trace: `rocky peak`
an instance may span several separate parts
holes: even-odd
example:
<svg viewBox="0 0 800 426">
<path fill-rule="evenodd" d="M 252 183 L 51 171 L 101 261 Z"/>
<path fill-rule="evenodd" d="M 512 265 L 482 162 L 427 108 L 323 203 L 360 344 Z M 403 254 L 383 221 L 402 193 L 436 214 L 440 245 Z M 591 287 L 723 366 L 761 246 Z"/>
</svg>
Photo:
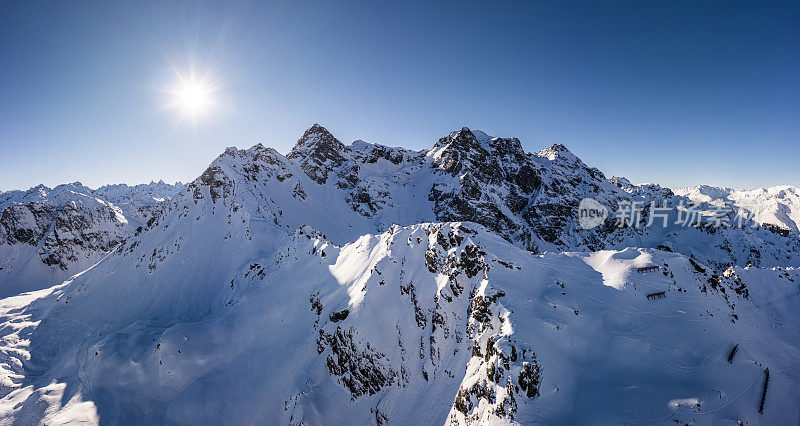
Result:
<svg viewBox="0 0 800 426">
<path fill-rule="evenodd" d="M 424 152 L 408 150 L 404 148 L 384 146 L 380 144 L 370 143 L 359 139 L 351 143 L 348 147 L 353 155 L 353 159 L 360 163 L 376 163 L 379 159 L 383 159 L 392 163 L 398 165 L 405 161 L 409 160 L 414 161 L 413 159 L 419 160 L 424 156 Z"/>
<path fill-rule="evenodd" d="M 289 163 L 285 157 L 273 148 L 268 148 L 259 143 L 248 149 L 238 149 L 234 147 L 229 147 L 209 165 L 202 175 L 187 185 L 189 195 L 196 203 L 204 198 L 207 190 L 213 203 L 220 199 L 231 201 L 232 203 L 236 185 L 268 181 L 275 179 L 281 182 L 292 175 L 286 170 Z"/>
<path fill-rule="evenodd" d="M 553 162 L 558 160 L 567 162 L 572 163 L 580 162 L 580 159 L 571 152 L 567 147 L 562 144 L 554 143 L 553 145 L 540 151 L 536 155 L 539 157 L 546 158 Z"/>
<path fill-rule="evenodd" d="M 441 150 L 446 150 L 464 152 L 472 151 L 477 149 L 482 150 L 483 148 L 481 143 L 473 132 L 468 127 L 464 127 L 459 130 L 452 132 L 448 135 L 439 139 L 436 143 L 433 148 L 434 151 Z M 482 131 L 480 135 L 485 135 Z"/>
<path fill-rule="evenodd" d="M 549 147 L 544 149 L 533 155 L 534 159 L 540 159 L 537 162 L 556 172 L 565 176 L 570 175 L 574 178 L 583 174 L 588 174 L 594 185 L 607 181 L 605 175 L 598 169 L 587 165 L 578 157 L 562 144 L 555 143 Z"/>
<path fill-rule="evenodd" d="M 611 184 L 619 188 L 623 191 L 631 195 L 644 197 L 645 201 L 660 201 L 670 198 L 675 194 L 668 188 L 664 188 L 657 184 L 648 183 L 644 183 L 636 185 L 632 184 L 626 177 L 613 177 L 608 179 Z"/>
<path fill-rule="evenodd" d="M 337 156 L 342 151 L 346 149 L 345 145 L 332 135 L 327 129 L 320 125 L 315 123 L 305 131 L 301 138 L 297 142 L 287 157 L 292 158 L 309 155 L 318 155 L 322 154 L 332 158 Z"/>
<path fill-rule="evenodd" d="M 464 126 L 461 130 L 452 132 L 447 136 L 439 139 L 430 152 L 436 158 L 448 156 L 463 158 L 473 158 L 483 161 L 491 157 L 498 157 L 509 156 L 513 157 L 512 162 L 517 162 L 526 155 L 518 138 L 493 137 L 479 130 L 472 130 Z M 477 166 L 480 162 L 472 162 Z"/>
<path fill-rule="evenodd" d="M 343 164 L 346 160 L 343 154 L 349 149 L 337 139 L 325 128 L 315 123 L 309 129 L 308 128 L 286 157 L 299 162 L 301 167 L 308 176 L 318 183 L 323 184 L 327 182 L 328 173 L 333 169 Z"/>
<path fill-rule="evenodd" d="M 473 169 L 475 165 L 484 163 L 489 159 L 490 155 L 488 151 L 469 128 L 463 126 L 463 128 L 439 139 L 428 154 L 434 158 L 434 165 L 448 173 L 455 175 L 459 173 L 462 169 Z"/>
<path fill-rule="evenodd" d="M 629 188 L 634 186 L 630 181 L 630 180 L 624 177 L 622 177 L 612 176 L 609 180 L 612 184 L 624 190 L 626 190 Z"/>
<path fill-rule="evenodd" d="M 83 194 L 91 194 L 92 190 L 81 183 L 81 182 L 77 181 L 76 182 L 58 185 L 52 191 L 61 193 L 66 191 Z"/>
<path fill-rule="evenodd" d="M 51 190 L 51 189 L 43 184 L 39 184 L 39 185 L 33 187 L 26 191 L 26 194 L 31 196 L 36 195 L 40 196 L 41 197 L 46 197 Z M 14 192 L 10 191 L 6 194 Z"/>
</svg>

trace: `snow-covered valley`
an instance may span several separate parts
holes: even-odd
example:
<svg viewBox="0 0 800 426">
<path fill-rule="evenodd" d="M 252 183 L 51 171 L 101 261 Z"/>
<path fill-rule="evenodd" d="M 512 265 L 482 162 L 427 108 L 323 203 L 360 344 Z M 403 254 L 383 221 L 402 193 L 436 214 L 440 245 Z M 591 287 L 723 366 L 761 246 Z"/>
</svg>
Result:
<svg viewBox="0 0 800 426">
<path fill-rule="evenodd" d="M 798 206 L 798 190 L 783 190 L 779 207 L 747 219 L 744 226 L 681 226 L 675 223 L 684 202 L 694 201 L 702 211 L 713 211 L 720 198 L 734 202 L 755 197 L 729 190 L 719 197 L 700 190 L 674 190 L 607 177 L 558 144 L 530 155 L 515 138 L 496 138 L 464 128 L 437 140 L 430 150 L 414 151 L 357 141 L 346 146 L 321 126 L 313 125 L 286 156 L 260 144 L 245 150 L 227 148 L 198 179 L 186 185 L 107 186 L 94 191 L 76 184 L 0 194 L 0 359 L 0 423 L 233 424 L 620 424 L 798 424 L 800 413 L 795 396 L 800 390 L 800 317 L 800 245 L 792 206 Z M 664 204 L 664 226 L 639 226 L 647 215 L 617 227 L 613 216 L 589 230 L 579 226 L 579 204 L 590 197 L 613 212 L 630 202 Z"/>
</svg>

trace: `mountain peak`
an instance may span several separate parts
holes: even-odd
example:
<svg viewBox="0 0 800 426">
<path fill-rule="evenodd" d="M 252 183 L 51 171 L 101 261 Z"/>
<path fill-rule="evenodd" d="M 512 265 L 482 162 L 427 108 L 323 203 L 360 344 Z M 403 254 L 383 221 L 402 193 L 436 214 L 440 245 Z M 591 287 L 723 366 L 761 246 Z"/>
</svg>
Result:
<svg viewBox="0 0 800 426">
<path fill-rule="evenodd" d="M 558 143 L 554 143 L 554 144 L 538 152 L 536 155 L 540 157 L 546 158 L 552 161 L 554 161 L 558 159 L 563 161 L 572 162 L 580 161 L 580 159 L 571 152 L 567 147 L 562 144 Z"/>
<path fill-rule="evenodd" d="M 318 183 L 322 184 L 327 181 L 327 175 L 330 170 L 342 164 L 345 160 L 343 154 L 348 148 L 332 135 L 329 131 L 319 124 L 315 123 L 305 131 L 287 156 L 287 158 L 294 160 L 298 160 L 305 173 Z"/>
<path fill-rule="evenodd" d="M 630 180 L 625 177 L 612 176 L 609 180 L 612 184 L 622 189 L 630 188 L 634 186 L 631 182 Z"/>
<path fill-rule="evenodd" d="M 294 158 L 306 153 L 313 153 L 319 151 L 338 150 L 342 150 L 346 147 L 324 127 L 316 123 L 307 129 L 289 153 L 288 158 Z"/>
<path fill-rule="evenodd" d="M 481 143 L 473 132 L 467 127 L 462 127 L 461 129 L 450 133 L 446 136 L 441 138 L 434 144 L 433 151 L 445 150 L 452 151 L 461 151 L 459 152 L 469 151 L 481 147 Z"/>
<path fill-rule="evenodd" d="M 476 140 L 477 142 L 477 138 L 473 132 L 467 127 L 463 127 L 459 130 L 451 133 L 453 141 L 465 141 L 470 140 L 468 141 Z"/>
</svg>

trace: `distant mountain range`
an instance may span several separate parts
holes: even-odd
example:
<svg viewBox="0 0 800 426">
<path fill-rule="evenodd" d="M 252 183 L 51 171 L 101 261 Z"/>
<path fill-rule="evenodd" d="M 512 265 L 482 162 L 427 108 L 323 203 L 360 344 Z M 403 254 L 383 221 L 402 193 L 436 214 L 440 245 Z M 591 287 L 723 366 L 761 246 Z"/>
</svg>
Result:
<svg viewBox="0 0 800 426">
<path fill-rule="evenodd" d="M 748 190 L 737 190 L 729 188 L 720 188 L 703 185 L 698 187 L 682 188 L 673 191 L 677 194 L 699 202 L 719 204 L 731 204 L 747 210 L 753 213 L 755 221 L 761 224 L 770 224 L 790 231 L 796 235 L 800 235 L 800 187 L 785 185 Z"/>
<path fill-rule="evenodd" d="M 93 191 L 77 183 L 0 194 L 0 355 L 0 422 L 364 424 L 609 423 L 799 423 L 795 394 L 800 390 L 799 282 L 800 189 L 788 186 L 748 191 L 703 187 L 672 190 L 654 184 L 634 185 L 624 178 L 609 178 L 558 144 L 527 154 L 517 138 L 496 138 L 464 127 L 441 138 L 428 150 L 417 151 L 357 141 L 346 145 L 315 123 L 286 155 L 259 144 L 248 149 L 227 148 L 198 178 L 187 184 L 109 185 Z M 608 214 L 587 228 L 580 215 L 587 198 Z M 688 212 L 698 212 L 696 224 L 684 224 Z M 618 214 L 628 206 L 640 206 L 628 215 Z"/>
<path fill-rule="evenodd" d="M 184 186 L 180 183 L 171 185 L 160 182 L 133 186 L 123 185 L 109 185 L 93 190 L 77 182 L 49 188 L 41 184 L 26 191 L 9 191 L 0 194 L 0 296 L 16 295 L 23 291 L 36 290 L 62 281 L 70 276 L 91 266 L 164 206 L 161 202 L 173 196 Z"/>
</svg>

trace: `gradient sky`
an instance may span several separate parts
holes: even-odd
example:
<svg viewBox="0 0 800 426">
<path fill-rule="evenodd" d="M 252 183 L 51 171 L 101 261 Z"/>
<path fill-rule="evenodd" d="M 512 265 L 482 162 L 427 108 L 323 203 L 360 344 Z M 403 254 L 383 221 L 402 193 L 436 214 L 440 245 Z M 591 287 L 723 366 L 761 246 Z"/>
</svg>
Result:
<svg viewBox="0 0 800 426">
<path fill-rule="evenodd" d="M 4 1 L 0 13 L 0 191 L 77 181 L 93 187 L 106 183 L 193 180 L 226 146 L 248 147 L 259 142 L 286 153 L 308 126 L 317 121 L 346 143 L 356 139 L 418 149 L 430 147 L 437 138 L 465 125 L 495 136 L 518 136 L 527 150 L 536 151 L 555 142 L 563 143 L 590 165 L 637 182 L 656 182 L 670 187 L 705 184 L 745 188 L 800 183 L 800 3 L 775 1 L 479 2 L 337 1 L 227 2 Z M 208 119 L 179 121 L 177 111 L 163 109 L 164 91 L 175 85 L 172 67 L 185 71 L 190 65 L 213 72 L 218 82 L 217 105 Z"/>
</svg>

